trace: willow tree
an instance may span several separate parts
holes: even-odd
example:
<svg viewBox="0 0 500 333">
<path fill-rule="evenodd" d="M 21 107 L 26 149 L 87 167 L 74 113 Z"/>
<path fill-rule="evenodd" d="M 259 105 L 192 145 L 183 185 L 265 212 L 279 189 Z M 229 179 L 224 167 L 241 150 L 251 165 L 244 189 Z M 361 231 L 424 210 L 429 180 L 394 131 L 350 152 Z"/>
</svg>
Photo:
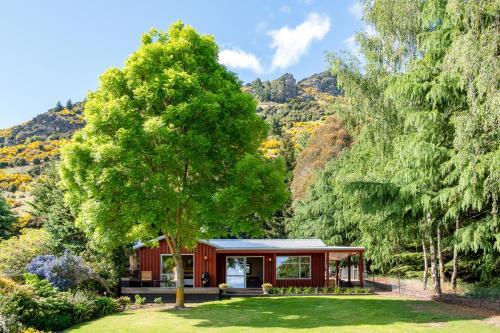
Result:
<svg viewBox="0 0 500 333">
<path fill-rule="evenodd" d="M 87 125 L 63 149 L 60 171 L 63 185 L 67 192 L 65 198 L 77 215 L 77 223 L 100 249 L 111 249 L 126 242 L 164 235 L 176 265 L 176 309 L 184 307 L 183 268 L 181 250 L 195 246 L 197 239 L 214 236 L 243 233 L 249 234 L 260 227 L 258 221 L 264 220 L 283 204 L 287 197 L 283 160 L 265 160 L 258 151 L 261 142 L 267 135 L 267 124 L 256 115 L 256 104 L 252 97 L 242 92 L 241 83 L 234 74 L 218 63 L 218 48 L 211 36 L 200 35 L 191 27 L 177 22 L 166 32 L 153 31 L 142 36 L 142 46 L 128 58 L 123 69 L 110 68 L 101 76 L 99 88 L 88 95 L 84 114 Z"/>
</svg>

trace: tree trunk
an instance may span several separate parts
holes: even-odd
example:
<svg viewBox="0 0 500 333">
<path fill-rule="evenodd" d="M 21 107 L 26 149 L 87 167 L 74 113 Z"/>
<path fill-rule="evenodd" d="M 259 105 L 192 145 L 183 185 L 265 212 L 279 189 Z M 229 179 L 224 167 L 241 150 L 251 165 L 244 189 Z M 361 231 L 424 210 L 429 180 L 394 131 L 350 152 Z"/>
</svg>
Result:
<svg viewBox="0 0 500 333">
<path fill-rule="evenodd" d="M 425 290 L 427 289 L 428 277 L 428 262 L 427 251 L 425 241 L 423 237 L 421 241 L 422 243 L 423 259 L 424 263 L 423 282 L 423 289 Z"/>
<path fill-rule="evenodd" d="M 185 308 L 184 283 L 184 272 L 182 256 L 179 250 L 179 253 L 175 253 L 173 256 L 176 266 L 175 274 L 176 284 L 176 303 L 174 307 L 177 310 Z"/>
<path fill-rule="evenodd" d="M 441 232 L 439 224 L 437 227 L 437 254 L 439 266 L 440 280 L 441 285 L 443 285 L 445 281 L 444 267 L 444 263 L 443 258 L 442 251 Z"/>
<path fill-rule="evenodd" d="M 178 243 L 173 241 L 172 238 L 165 235 L 165 238 L 170 251 L 175 262 L 175 270 L 176 292 L 176 304 L 172 309 L 176 310 L 180 310 L 185 308 L 184 285 L 184 270 L 182 256 L 180 246 L 179 248 Z"/>
<path fill-rule="evenodd" d="M 438 265 L 437 253 L 436 248 L 436 241 L 434 237 L 430 235 L 429 240 L 430 244 L 431 266 L 431 272 L 433 285 L 433 289 L 434 295 L 438 297 L 441 296 L 441 289 L 440 276 Z"/>
<path fill-rule="evenodd" d="M 456 285 L 458 270 L 458 257 L 457 259 L 458 253 L 458 249 L 457 245 L 458 241 L 456 238 L 459 227 L 459 218 L 457 215 L 455 223 L 455 240 L 453 254 L 453 270 L 451 278 L 451 286 L 454 291 L 456 290 Z"/>
</svg>

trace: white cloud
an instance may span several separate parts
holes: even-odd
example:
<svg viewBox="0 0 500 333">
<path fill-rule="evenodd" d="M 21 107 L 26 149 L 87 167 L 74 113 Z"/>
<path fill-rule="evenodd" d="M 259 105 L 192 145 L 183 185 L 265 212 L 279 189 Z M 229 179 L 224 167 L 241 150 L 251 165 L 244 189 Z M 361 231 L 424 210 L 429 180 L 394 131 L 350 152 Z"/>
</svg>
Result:
<svg viewBox="0 0 500 333">
<path fill-rule="evenodd" d="M 272 61 L 272 69 L 280 68 L 283 69 L 288 67 L 298 62 L 301 56 L 307 52 L 313 40 L 322 40 L 330 29 L 330 19 L 328 16 L 315 13 L 311 13 L 304 22 L 294 28 L 290 28 L 286 25 L 278 30 L 272 30 L 268 32 L 272 39 L 270 47 L 276 49 Z"/>
<path fill-rule="evenodd" d="M 359 57 L 360 53 L 360 49 L 359 45 L 355 39 L 355 35 L 351 35 L 351 36 L 344 40 L 344 43 L 352 54 Z"/>
<path fill-rule="evenodd" d="M 363 13 L 363 9 L 362 4 L 358 1 L 356 1 L 350 5 L 348 9 L 349 13 L 357 19 L 360 20 L 362 17 Z"/>
<path fill-rule="evenodd" d="M 284 5 L 280 7 L 280 12 L 288 14 L 291 13 L 291 8 L 289 6 L 285 5 Z"/>
<path fill-rule="evenodd" d="M 219 52 L 219 62 L 224 65 L 231 68 L 238 69 L 248 69 L 253 71 L 260 74 L 263 70 L 259 60 L 254 54 L 246 52 L 242 50 L 238 49 L 226 49 Z"/>
<path fill-rule="evenodd" d="M 373 37 L 377 35 L 377 33 L 373 25 L 366 24 L 364 28 L 364 31 L 368 37 Z"/>
</svg>

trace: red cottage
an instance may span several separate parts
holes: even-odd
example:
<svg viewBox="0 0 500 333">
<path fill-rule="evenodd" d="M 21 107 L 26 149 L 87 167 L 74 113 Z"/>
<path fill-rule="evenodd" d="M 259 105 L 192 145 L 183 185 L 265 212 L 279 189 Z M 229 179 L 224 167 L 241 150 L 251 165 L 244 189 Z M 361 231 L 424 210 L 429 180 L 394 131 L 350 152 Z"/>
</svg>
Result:
<svg viewBox="0 0 500 333">
<path fill-rule="evenodd" d="M 364 280 L 363 247 L 326 246 L 321 239 L 212 239 L 199 241 L 194 249 L 183 251 L 184 271 L 184 281 L 186 288 L 186 301 L 190 294 L 218 293 L 217 286 L 221 283 L 227 283 L 230 288 L 260 288 L 263 283 L 269 283 L 277 287 L 289 286 L 316 287 L 357 284 L 363 286 Z M 159 247 L 149 248 L 141 243 L 134 246 L 135 255 L 131 258 L 131 273 L 129 277 L 122 279 L 122 294 L 132 294 L 136 293 L 160 295 L 169 294 L 175 286 L 175 265 L 164 238 L 158 237 Z"/>
</svg>

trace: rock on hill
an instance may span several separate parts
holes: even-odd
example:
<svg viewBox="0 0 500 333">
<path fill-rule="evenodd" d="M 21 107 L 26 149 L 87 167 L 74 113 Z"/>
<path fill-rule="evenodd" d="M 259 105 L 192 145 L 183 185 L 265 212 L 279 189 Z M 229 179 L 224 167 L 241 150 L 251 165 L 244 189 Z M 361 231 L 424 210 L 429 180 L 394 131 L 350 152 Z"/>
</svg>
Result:
<svg viewBox="0 0 500 333">
<path fill-rule="evenodd" d="M 331 106 L 336 97 L 343 95 L 337 86 L 336 78 L 328 72 L 322 72 L 303 79 L 297 83 L 292 74 L 285 74 L 277 79 L 270 81 L 264 81 L 257 79 L 249 84 L 245 85 L 244 89 L 255 96 L 260 102 L 257 112 L 265 119 L 271 123 L 273 129 L 286 128 L 292 127 L 294 123 L 319 120 L 332 112 Z"/>
<path fill-rule="evenodd" d="M 84 126 L 82 115 L 84 104 L 83 102 L 79 102 L 72 105 L 71 109 L 64 108 L 60 109 L 54 108 L 47 111 L 22 124 L 0 131 L 0 147 L 11 146 L 26 143 L 26 141 L 42 141 L 58 139 L 69 138 L 74 131 Z"/>
</svg>

